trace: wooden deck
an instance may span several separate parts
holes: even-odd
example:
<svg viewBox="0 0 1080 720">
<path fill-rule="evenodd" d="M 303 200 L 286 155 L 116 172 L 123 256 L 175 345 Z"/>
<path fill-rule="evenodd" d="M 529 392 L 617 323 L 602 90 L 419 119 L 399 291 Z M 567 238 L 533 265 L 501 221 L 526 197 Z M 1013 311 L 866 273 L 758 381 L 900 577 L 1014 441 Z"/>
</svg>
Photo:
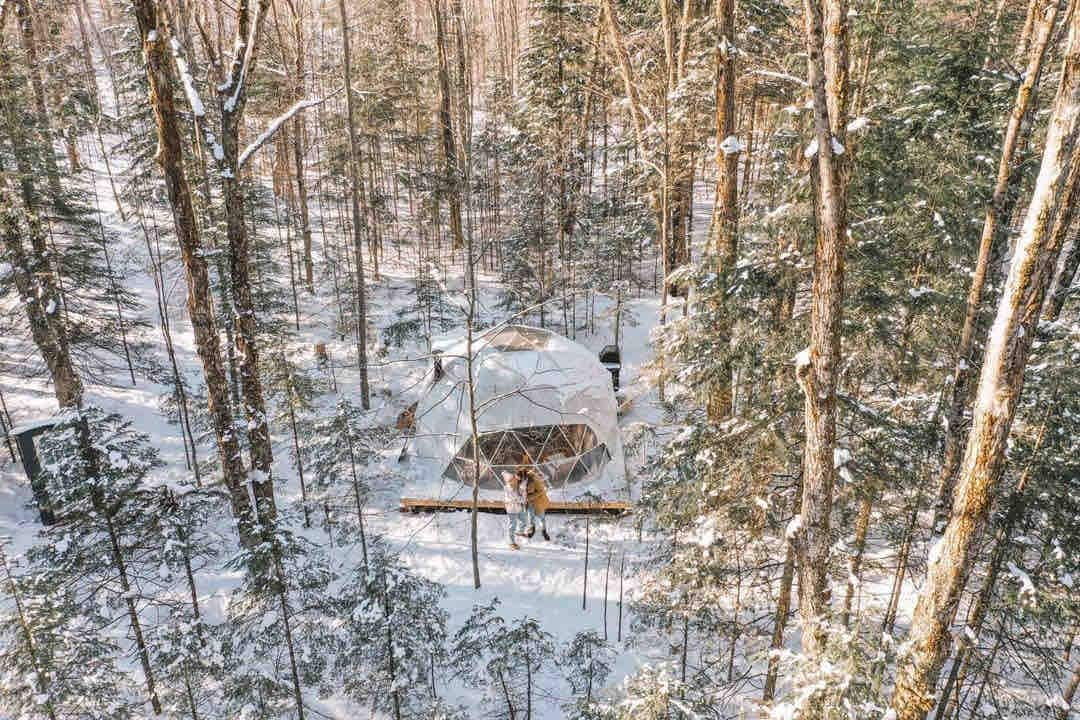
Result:
<svg viewBox="0 0 1080 720">
<path fill-rule="evenodd" d="M 561 502 L 551 501 L 547 514 L 600 515 L 611 515 L 616 516 L 629 513 L 631 509 L 630 503 L 620 501 L 600 502 Z M 445 500 L 402 497 L 400 503 L 400 511 L 412 513 L 450 511 L 466 511 L 472 508 L 472 500 Z M 478 500 L 478 511 L 493 514 L 505 514 L 505 507 L 501 501 L 489 500 Z"/>
</svg>

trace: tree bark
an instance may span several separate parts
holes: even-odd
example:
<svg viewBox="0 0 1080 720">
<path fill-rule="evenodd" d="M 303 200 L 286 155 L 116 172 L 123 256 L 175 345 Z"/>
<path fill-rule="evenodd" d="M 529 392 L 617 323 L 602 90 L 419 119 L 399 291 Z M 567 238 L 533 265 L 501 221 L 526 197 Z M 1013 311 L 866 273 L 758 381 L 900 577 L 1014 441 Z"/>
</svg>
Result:
<svg viewBox="0 0 1080 720">
<path fill-rule="evenodd" d="M 909 651 L 898 661 L 898 675 L 891 705 L 899 720 L 921 720 L 933 705 L 935 684 L 949 647 L 949 628 L 973 562 L 974 547 L 980 539 L 1001 474 L 1009 432 L 1023 386 L 1024 371 L 1034 337 L 1043 300 L 1060 251 L 1050 230 L 1059 205 L 1080 127 L 1080 13 L 1071 18 L 1064 67 L 1047 134 L 1040 172 L 1016 247 L 1004 290 L 988 340 L 985 361 L 982 368 L 972 423 L 949 523 L 931 555 L 926 582 L 917 601 L 910 633 Z"/>
<path fill-rule="evenodd" d="M 224 83 L 219 87 L 220 137 L 223 155 L 220 172 L 229 250 L 229 271 L 236 330 L 234 340 L 239 360 L 241 392 L 245 414 L 250 457 L 249 490 L 257 506 L 256 513 L 264 531 L 268 531 L 276 513 L 273 491 L 272 471 L 273 455 L 258 361 L 257 318 L 251 287 L 249 260 L 251 250 L 247 222 L 246 198 L 240 176 L 239 155 L 239 137 L 247 96 L 248 78 L 257 56 L 261 27 L 271 0 L 258 0 L 253 13 L 249 0 L 239 0 L 236 9 L 235 49 Z"/>
<path fill-rule="evenodd" d="M 440 102 L 438 116 L 442 145 L 444 168 L 453 250 L 458 251 L 464 247 L 462 224 L 460 183 L 461 171 L 458 162 L 451 108 L 452 103 L 444 12 L 441 0 L 432 0 L 432 9 L 436 35 L 437 71 Z"/>
<path fill-rule="evenodd" d="M 873 502 L 873 498 L 868 495 L 860 500 L 855 526 L 853 553 L 849 562 L 848 577 L 840 623 L 845 628 L 849 628 L 853 603 L 859 580 Z"/>
<path fill-rule="evenodd" d="M 37 42 L 31 6 L 27 0 L 13 0 L 20 31 L 20 39 L 25 56 L 33 99 L 36 128 L 40 137 L 41 151 L 45 165 L 49 191 L 55 200 L 59 198 L 62 192 L 53 144 L 53 134 L 45 97 L 45 91 L 39 62 Z"/>
<path fill-rule="evenodd" d="M 1031 103 L 1033 91 L 1038 82 L 1057 13 L 1058 0 L 1032 0 L 1031 12 L 1041 17 L 1038 33 L 1006 127 L 993 193 L 986 207 L 974 273 L 966 302 L 965 315 L 956 354 L 949 405 L 947 411 L 942 468 L 938 480 L 937 499 L 935 505 L 935 527 L 941 527 L 946 519 L 960 462 L 964 435 L 963 428 L 965 411 L 968 403 L 969 385 L 975 360 L 973 350 L 983 293 L 994 247 L 1001 242 L 1000 223 L 1018 177 L 1013 168 L 1016 151 L 1023 138 L 1025 128 L 1030 132 L 1031 123 L 1024 123 Z"/>
<path fill-rule="evenodd" d="M 738 167 L 741 145 L 736 138 L 735 39 L 734 0 L 717 0 L 716 11 L 720 40 L 716 50 L 717 77 L 716 86 L 716 144 L 715 161 L 718 173 L 714 214 L 712 221 L 713 249 L 717 273 L 722 288 L 727 286 L 728 276 L 737 262 L 738 246 Z M 710 393 L 707 405 L 709 420 L 717 422 L 729 417 L 732 411 L 731 363 L 725 359 L 721 364 L 719 381 Z M 725 349 L 730 345 L 733 322 L 731 318 L 732 307 L 721 308 L 718 326 L 716 330 L 718 343 Z M 727 294 L 721 289 L 720 296 L 725 299 Z"/>
<path fill-rule="evenodd" d="M 1022 474 L 1006 503 L 1005 516 L 996 534 L 995 543 L 981 587 L 968 613 L 965 625 L 973 636 L 970 641 L 964 636 L 960 636 L 955 659 L 941 693 L 935 720 L 942 720 L 954 714 L 959 693 L 965 682 L 975 639 L 980 632 L 987 613 L 1000 570 L 1012 542 L 1012 530 L 1021 517 L 1025 508 L 1025 492 L 1030 475 L 1030 464 Z M 1045 437 L 1046 425 L 1045 418 L 1037 436 L 1034 452 L 1038 451 Z M 955 686 L 956 693 L 951 692 Z"/>
<path fill-rule="evenodd" d="M 46 239 L 36 212 L 20 203 L 4 181 L 0 178 L 0 247 L 12 269 L 11 275 L 28 322 L 33 340 L 48 368 L 58 403 L 61 408 L 78 407 L 82 405 L 83 385 L 71 357 L 66 328 L 62 319 L 61 302 L 52 267 L 48 261 Z M 30 236 L 31 250 L 28 255 L 22 239 L 24 235 Z"/>
<path fill-rule="evenodd" d="M 162 168 L 187 282 L 187 308 L 207 388 L 209 412 L 217 443 L 219 458 L 233 513 L 237 520 L 241 542 L 249 547 L 258 541 L 257 531 L 260 521 L 256 509 L 249 500 L 246 485 L 247 478 L 229 404 L 228 387 L 212 303 L 209 275 L 195 218 L 190 189 L 185 175 L 181 152 L 182 145 L 173 93 L 173 73 L 166 56 L 164 32 L 154 0 L 132 0 L 142 41 L 149 89 L 149 100 L 154 113 L 158 140 L 157 162 Z"/>
<path fill-rule="evenodd" d="M 305 287 L 309 293 L 314 293 L 314 271 L 311 223 L 307 199 L 307 181 L 305 175 L 304 152 L 304 120 L 302 114 L 297 113 L 293 122 L 292 150 L 297 196 L 297 205 L 302 239 Z M 295 42 L 295 60 L 291 79 L 294 85 L 294 100 L 299 101 L 304 98 L 304 68 L 305 54 L 303 30 L 303 18 L 294 0 L 286 0 L 292 19 Z"/>
<path fill-rule="evenodd" d="M 356 280 L 355 294 L 357 311 L 357 350 L 361 384 L 361 405 L 364 410 L 370 409 L 370 394 L 367 361 L 367 306 L 361 229 L 363 222 L 359 197 L 361 180 L 360 167 L 360 152 L 356 136 L 356 124 L 353 94 L 351 83 L 351 52 L 346 9 L 344 0 L 338 0 L 338 5 L 343 44 L 344 76 L 348 124 L 350 155 L 349 167 L 350 179 L 350 196 L 352 213 L 353 245 Z"/>
<path fill-rule="evenodd" d="M 630 106 L 630 111 L 637 143 L 640 152 L 644 153 L 646 149 L 645 138 L 646 124 L 637 87 L 634 82 L 628 53 L 626 49 L 625 43 L 611 4 L 611 0 L 602 0 L 601 10 L 612 52 L 615 57 L 616 62 Z"/>
<path fill-rule="evenodd" d="M 1064 252 L 1064 256 L 1059 266 L 1057 274 L 1045 301 L 1042 316 L 1044 321 L 1053 322 L 1058 319 L 1068 296 L 1080 263 L 1080 234 L 1076 230 L 1075 224 L 1077 207 L 1080 203 L 1080 153 L 1074 153 L 1071 170 L 1069 175 L 1065 197 L 1053 228 L 1054 242 L 1059 243 L 1063 246 L 1069 231 L 1073 234 L 1071 243 Z"/>
<path fill-rule="evenodd" d="M 786 625 L 791 609 L 791 592 L 795 574 L 796 553 L 792 542 L 787 542 L 783 567 L 779 588 L 777 605 L 775 613 L 768 663 L 762 698 L 764 702 L 771 702 L 774 697 L 779 668 L 779 658 L 776 653 L 782 649 Z M 802 476 L 797 481 L 793 507 L 796 512 L 802 507 Z"/>
<path fill-rule="evenodd" d="M 1063 706 L 1058 708 L 1057 720 L 1068 720 L 1070 709 L 1078 687 L 1080 684 L 1080 663 L 1076 664 L 1068 682 L 1062 693 Z"/>
<path fill-rule="evenodd" d="M 836 388 L 840 356 L 845 242 L 847 233 L 846 176 L 842 151 L 846 121 L 846 48 L 847 16 L 845 0 L 826 0 L 824 11 L 819 0 L 804 0 L 809 84 L 813 94 L 815 139 L 819 148 L 816 156 L 817 198 L 817 230 L 810 325 L 810 346 L 796 359 L 796 375 L 804 394 L 806 437 L 803 458 L 803 488 L 800 526 L 793 535 L 798 561 L 799 589 L 799 609 L 803 624 L 802 646 L 808 658 L 815 658 L 825 643 L 830 604 L 828 574 L 831 541 L 829 536 L 834 478 L 833 456 L 836 437 Z"/>
</svg>

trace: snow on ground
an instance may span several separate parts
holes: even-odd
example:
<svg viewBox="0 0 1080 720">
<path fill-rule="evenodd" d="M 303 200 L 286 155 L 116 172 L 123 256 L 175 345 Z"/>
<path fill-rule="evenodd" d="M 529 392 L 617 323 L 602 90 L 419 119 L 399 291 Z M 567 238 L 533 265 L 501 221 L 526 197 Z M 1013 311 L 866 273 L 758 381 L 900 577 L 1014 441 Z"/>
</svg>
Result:
<svg viewBox="0 0 1080 720">
<path fill-rule="evenodd" d="M 583 629 L 604 630 L 604 576 L 608 572 L 607 632 L 613 642 L 618 634 L 618 567 L 625 550 L 628 567 L 635 554 L 637 535 L 629 520 L 592 518 L 589 523 L 589 571 L 585 573 L 585 519 L 554 515 L 548 520 L 552 541 L 522 539 L 521 551 L 508 548 L 504 516 L 479 515 L 481 590 L 472 589 L 468 513 L 408 515 L 398 512 L 398 500 L 411 468 L 398 461 L 399 439 L 383 451 L 382 466 L 402 483 L 377 489 L 367 517 L 370 529 L 386 538 L 416 572 L 444 586 L 452 633 L 475 605 L 499 598 L 501 612 L 508 620 L 530 614 L 562 645 Z M 369 284 L 372 336 L 379 339 L 371 350 L 372 405 L 379 420 L 391 424 L 398 413 L 416 399 L 431 363 L 421 338 L 400 348 L 382 348 L 382 330 L 410 299 L 414 272 L 410 263 L 394 261 L 389 249 L 378 279 Z M 136 387 L 120 372 L 108 384 L 88 383 L 87 401 L 124 416 L 151 438 L 166 465 L 155 478 L 162 482 L 187 478 L 180 427 L 165 420 L 158 403 L 170 389 L 138 376 Z M 650 295 L 625 299 L 622 309 L 622 398 L 636 398 L 621 421 L 623 426 L 661 420 L 646 370 L 652 358 L 649 335 L 657 321 L 658 299 Z M 135 269 L 125 281 L 144 303 L 142 318 L 152 325 L 143 338 L 155 346 L 158 360 L 165 362 L 155 308 L 156 298 L 140 229 L 129 214 L 121 221 L 98 151 L 88 144 L 82 151 L 89 167 L 83 177 L 96 183 L 106 228 L 121 238 L 113 252 Z M 314 370 L 313 344 L 326 343 L 333 359 L 339 393 L 358 402 L 359 385 L 352 339 L 339 340 L 331 331 L 334 309 L 332 285 L 327 280 L 312 298 L 301 291 L 301 330 L 290 349 Z M 35 540 L 40 527 L 25 474 L 3 448 L 0 458 L 0 535 L 14 558 Z M 166 257 L 166 286 L 174 345 L 182 373 L 195 388 L 202 384 L 202 376 L 184 303 L 186 288 L 176 254 Z M 16 426 L 54 413 L 55 400 L 45 379 L 30 380 L 0 375 L 0 388 Z M 279 504 L 297 503 L 301 492 L 292 462 L 291 438 L 278 426 L 275 432 L 275 490 Z M 221 617 L 228 591 L 240 581 L 234 572 L 202 572 L 198 578 L 205 614 L 212 621 Z M 595 332 L 579 331 L 576 340 L 595 352 L 612 341 L 613 298 L 597 297 Z M 551 697 L 539 700 L 536 718 L 563 716 L 557 702 L 570 694 L 562 679 L 552 674 L 540 685 Z M 611 681 L 616 684 L 641 662 L 640 649 L 623 642 Z M 491 320 L 502 320 L 493 309 L 498 288 L 494 277 L 480 277 L 483 312 Z M 352 546 L 333 549 L 334 563 L 343 569 L 359 562 L 359 548 Z M 444 279 L 448 288 L 461 288 L 460 267 L 451 268 Z M 348 713 L 338 697 L 320 704 L 327 712 Z M 218 518 L 223 536 L 231 537 L 231 517 Z M 325 545 L 326 535 L 314 527 L 304 533 Z M 622 613 L 623 640 L 629 640 L 629 612 Z M 313 218 L 316 252 L 322 245 L 317 218 Z M 216 450 L 204 442 L 198 452 L 204 459 Z M 642 456 L 628 459 L 627 468 L 633 475 Z M 459 701 L 474 706 L 477 696 L 461 693 Z M 624 590 L 628 597 L 634 586 L 628 572 Z M 334 396 L 322 398 L 323 407 L 333 407 Z M 161 212 L 157 222 L 166 226 L 170 218 Z M 110 158 L 115 173 L 123 160 Z M 577 316 L 584 317 L 583 297 Z"/>
<path fill-rule="evenodd" d="M 585 518 L 551 516 L 551 543 L 534 536 L 517 551 L 508 548 L 504 516 L 479 515 L 480 590 L 472 589 L 468 512 L 409 515 L 398 512 L 398 501 L 413 469 L 399 461 L 400 438 L 384 449 L 380 463 L 391 483 L 375 490 L 367 521 L 370 529 L 387 539 L 412 569 L 445 588 L 452 633 L 475 606 L 497 598 L 504 618 L 532 615 L 563 645 L 581 630 L 606 630 L 619 653 L 610 683 L 618 684 L 644 661 L 671 660 L 670 648 L 630 645 L 629 612 L 623 611 L 621 644 L 618 625 L 619 567 L 624 552 L 628 568 L 641 553 L 632 521 L 595 518 L 589 521 L 589 557 L 586 575 Z M 372 315 L 371 381 L 373 413 L 387 425 L 418 397 L 431 364 L 425 339 L 417 338 L 400 348 L 382 348 L 382 331 L 411 299 L 415 269 L 388 249 L 379 277 L 370 282 L 369 297 Z M 621 401 L 627 410 L 620 418 L 633 499 L 639 490 L 637 472 L 668 432 L 648 371 L 653 355 L 650 337 L 658 322 L 659 302 L 655 295 L 633 293 L 623 302 Z M 90 384 L 87 400 L 123 415 L 151 437 L 166 464 L 157 477 L 163 481 L 187 477 L 180 427 L 166 422 L 158 405 L 167 388 L 140 377 L 135 388 L 119 373 L 110 385 Z M 326 279 L 312 297 L 301 291 L 300 331 L 289 350 L 314 370 L 313 344 L 328 344 L 340 394 L 358 401 L 359 385 L 352 339 L 339 340 L 331 331 L 334 308 L 332 283 Z M 146 252 L 137 224 L 121 221 L 98 152 L 88 145 L 84 151 L 103 206 L 105 226 L 122 238 L 116 253 L 140 268 L 126 282 L 140 295 L 145 307 L 143 316 L 153 327 L 145 338 L 157 346 L 159 359 L 164 361 Z M 8 552 L 17 556 L 33 541 L 40 527 L 23 470 L 0 448 L 0 538 L 7 540 Z M 201 372 L 184 306 L 186 289 L 179 261 L 174 256 L 167 258 L 166 281 L 173 338 L 182 372 L 193 386 L 201 385 Z M 51 415 L 56 405 L 47 383 L 0 376 L 0 388 L 16 425 Z M 299 502 L 300 490 L 291 457 L 291 438 L 279 426 L 275 429 L 275 489 L 279 504 Z M 207 618 L 220 618 L 227 596 L 239 579 L 233 572 L 203 572 L 198 579 Z M 596 301 L 595 332 L 580 330 L 575 339 L 595 352 L 613 341 L 614 298 L 599 296 Z M 565 682 L 551 671 L 541 685 L 536 718 L 557 718 L 563 715 L 557 704 L 570 694 Z M 482 317 L 490 321 L 506 320 L 494 308 L 499 285 L 494 277 L 480 277 Z M 890 578 L 885 571 L 861 586 L 858 604 L 879 603 L 888 596 Z M 340 569 L 356 565 L 360 554 L 357 546 L 333 548 L 333 561 Z M 329 716 L 347 717 L 352 711 L 340 697 L 316 702 Z M 866 563 L 886 569 L 893 562 L 888 552 L 872 546 Z M 710 197 L 703 180 L 695 212 L 700 219 L 710 217 Z M 475 709 L 478 695 L 453 688 L 445 690 L 458 701 Z M 451 267 L 442 279 L 447 288 L 461 288 L 460 267 Z M 654 429 L 656 437 L 634 445 L 628 441 L 642 425 Z M 906 618 L 914 589 L 906 587 L 900 617 Z M 696 222 L 694 243 L 699 246 L 709 223 Z M 326 535 L 317 527 L 303 532 L 325 546 Z M 628 598 L 637 585 L 628 571 L 623 592 Z M 317 216 L 312 218 L 317 253 L 322 246 Z M 222 534 L 231 538 L 231 518 L 221 517 Z M 198 450 L 203 458 L 215 451 L 205 443 Z M 322 398 L 323 408 L 333 407 L 335 396 Z M 162 213 L 157 222 L 166 225 L 171 219 Z"/>
</svg>

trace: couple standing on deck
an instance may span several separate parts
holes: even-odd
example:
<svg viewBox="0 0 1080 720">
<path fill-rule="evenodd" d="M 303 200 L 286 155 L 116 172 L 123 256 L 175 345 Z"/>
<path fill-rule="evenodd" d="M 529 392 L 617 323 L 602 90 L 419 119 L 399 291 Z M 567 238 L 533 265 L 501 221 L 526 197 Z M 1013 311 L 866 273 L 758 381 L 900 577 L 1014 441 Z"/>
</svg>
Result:
<svg viewBox="0 0 1080 720">
<path fill-rule="evenodd" d="M 530 538 L 535 534 L 535 526 L 538 519 L 544 540 L 549 542 L 550 538 L 547 530 L 545 514 L 550 503 L 542 476 L 533 466 L 523 464 L 512 474 L 504 473 L 504 502 L 508 520 L 508 538 L 511 549 L 515 550 L 519 549 L 515 533 Z"/>
</svg>

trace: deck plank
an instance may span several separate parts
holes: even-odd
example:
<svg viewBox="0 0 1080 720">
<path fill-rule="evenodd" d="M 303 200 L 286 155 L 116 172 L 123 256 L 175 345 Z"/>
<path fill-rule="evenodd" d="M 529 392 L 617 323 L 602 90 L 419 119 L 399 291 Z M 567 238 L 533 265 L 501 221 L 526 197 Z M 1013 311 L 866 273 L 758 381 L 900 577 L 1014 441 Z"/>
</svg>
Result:
<svg viewBox="0 0 1080 720">
<path fill-rule="evenodd" d="M 606 515 L 622 515 L 630 512 L 631 508 L 630 503 L 619 501 L 584 502 L 571 502 L 551 501 L 547 510 L 547 514 Z M 400 503 L 400 511 L 413 513 L 447 511 L 463 511 L 470 510 L 472 506 L 471 500 L 448 500 L 402 497 Z M 505 507 L 501 501 L 480 499 L 478 503 L 478 511 L 493 514 L 505 514 Z"/>
</svg>

